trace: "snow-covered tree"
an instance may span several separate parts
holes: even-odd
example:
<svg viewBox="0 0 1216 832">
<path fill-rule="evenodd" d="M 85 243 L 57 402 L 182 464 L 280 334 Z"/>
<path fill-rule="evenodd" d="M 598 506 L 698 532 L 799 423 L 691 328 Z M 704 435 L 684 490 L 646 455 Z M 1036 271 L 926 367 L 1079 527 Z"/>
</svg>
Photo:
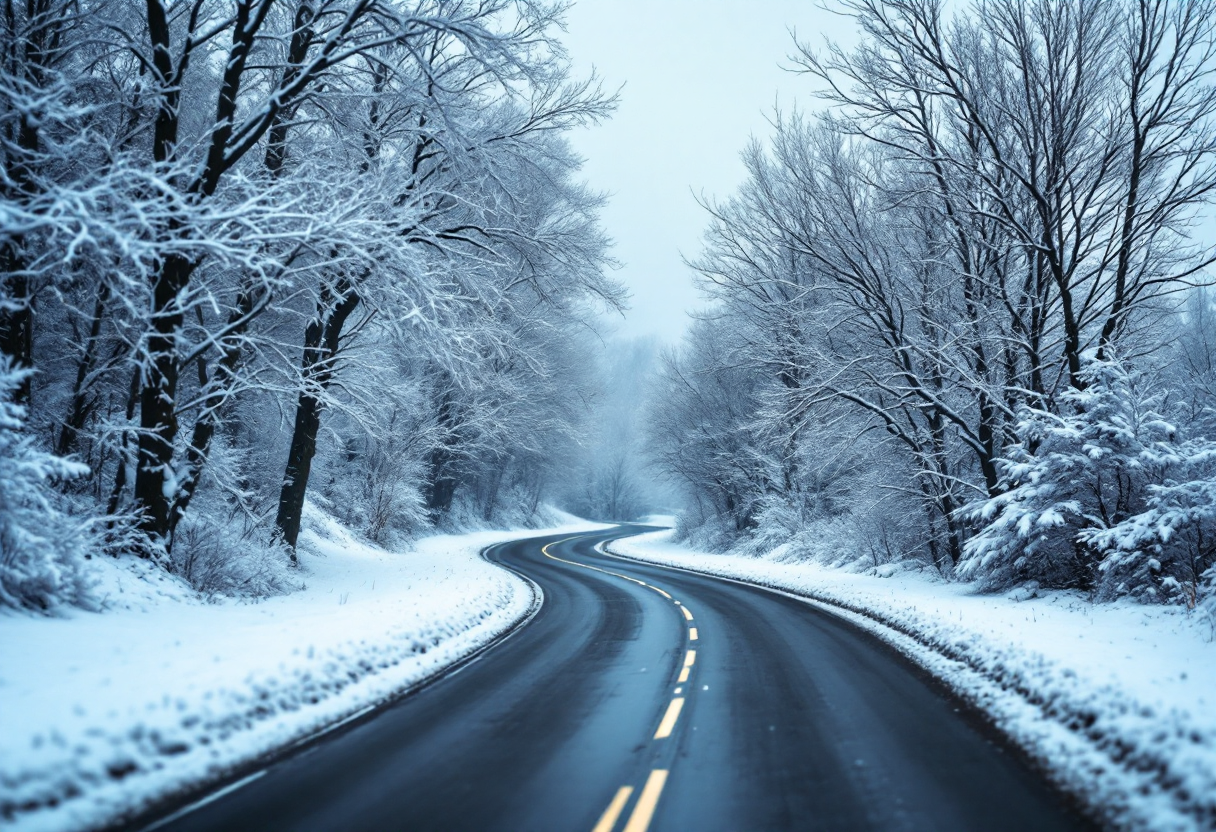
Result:
<svg viewBox="0 0 1216 832">
<path fill-rule="evenodd" d="M 63 497 L 54 489 L 55 483 L 84 475 L 88 471 L 82 464 L 41 451 L 25 428 L 26 408 L 14 401 L 31 370 L 15 368 L 8 357 L 0 358 L 0 605 L 47 611 L 60 604 L 90 605 L 91 601 L 84 561 L 93 555 L 89 547 L 94 543 L 88 529 L 88 521 L 68 515 L 62 505 Z"/>
<path fill-rule="evenodd" d="M 1143 375 L 1117 360 L 1090 356 L 1079 378 L 1085 387 L 1062 393 L 1063 414 L 1029 409 L 1018 424 L 1019 441 L 999 463 L 1004 492 L 969 509 L 970 519 L 981 528 L 967 543 L 959 572 L 996 588 L 1031 581 L 1046 587 L 1097 589 L 1112 531 L 1147 509 L 1151 486 L 1161 482 L 1176 456 L 1176 428 L 1158 413 L 1162 396 L 1153 393 Z"/>
<path fill-rule="evenodd" d="M 566 340 L 603 305 L 620 306 L 623 291 L 604 274 L 607 240 L 597 225 L 601 196 L 584 186 L 562 132 L 606 116 L 613 105 L 594 77 L 575 80 L 560 40 L 564 5 L 534 0 L 347 1 L 202 0 L 188 4 L 126 0 L 36 0 L 11 7 L 0 22 L 0 281 L 0 351 L 36 374 L 24 376 L 30 447 L 87 462 L 89 473 L 56 484 L 84 514 L 138 516 L 145 554 L 223 593 L 253 576 L 259 594 L 291 581 L 263 580 L 260 562 L 289 557 L 303 522 L 314 461 L 320 478 L 315 496 L 373 539 L 417 531 L 440 515 L 423 511 L 436 483 L 449 484 L 436 459 L 459 460 L 459 493 L 491 515 L 520 500 L 535 505 L 556 475 L 553 457 L 574 440 L 582 415 L 556 392 L 579 382 Z M 442 402 L 448 390 L 461 391 L 463 427 L 455 431 Z"/>
<path fill-rule="evenodd" d="M 563 491 L 565 495 L 562 505 L 580 515 L 597 519 L 634 519 L 647 510 L 655 510 L 672 504 L 671 494 L 659 483 L 647 461 L 641 439 L 646 432 L 645 413 L 658 360 L 658 345 L 651 339 L 630 339 L 617 336 L 606 340 L 601 349 L 596 370 L 587 403 L 587 429 L 583 431 Z"/>
<path fill-rule="evenodd" d="M 1204 581 L 1215 576 L 1210 571 L 1216 567 L 1216 443 L 1202 438 L 1181 443 L 1176 447 L 1147 448 L 1145 455 L 1154 470 L 1165 472 L 1160 481 L 1148 485 L 1144 509 L 1105 529 L 1087 529 L 1080 534 L 1081 540 L 1105 555 L 1099 567 L 1103 574 L 1103 587 L 1108 596 L 1131 594 L 1155 601 L 1178 597 L 1191 608 L 1212 590 Z"/>
<path fill-rule="evenodd" d="M 848 0 L 841 5 L 863 34 L 856 47 L 798 45 L 795 59 L 832 109 L 825 114 L 775 113 L 771 139 L 753 142 L 742 155 L 748 174 L 735 196 L 706 203 L 711 216 L 705 251 L 693 263 L 713 304 L 705 314 L 715 332 L 693 330 L 662 391 L 709 390 L 706 379 L 731 376 L 743 406 L 708 408 L 694 420 L 663 412 L 652 426 L 657 458 L 668 473 L 712 479 L 682 425 L 701 420 L 705 435 L 734 439 L 730 462 L 748 471 L 731 503 L 749 506 L 742 537 L 775 541 L 760 527 L 779 527 L 791 540 L 829 515 L 854 515 L 856 528 L 882 530 L 917 517 L 924 554 L 947 576 L 961 563 L 964 574 L 999 585 L 1018 580 L 1099 588 L 1116 569 L 1098 570 L 1106 554 L 1081 531 L 1109 529 L 1146 508 L 1161 474 L 1155 454 L 1168 418 L 1181 435 L 1196 437 L 1208 402 L 1210 308 L 1201 301 L 1177 318 L 1175 300 L 1208 282 L 1216 246 L 1196 234 L 1196 220 L 1216 194 L 1216 86 L 1216 7 L 1211 0 L 948 4 L 938 0 Z M 700 493 L 688 512 L 712 526 L 735 516 Z M 1087 373 L 1117 355 L 1128 358 L 1123 381 L 1087 381 Z M 1133 436 L 1120 438 L 1119 420 L 1133 424 Z"/>
<path fill-rule="evenodd" d="M 734 344 L 731 331 L 717 320 L 696 321 L 680 351 L 669 351 L 662 355 L 646 418 L 649 453 L 661 472 L 684 494 L 698 518 L 712 526 L 723 526 L 730 537 L 755 527 L 764 494 L 768 492 L 770 470 L 764 437 L 754 415 L 760 406 L 759 393 L 765 379 L 731 359 Z"/>
</svg>

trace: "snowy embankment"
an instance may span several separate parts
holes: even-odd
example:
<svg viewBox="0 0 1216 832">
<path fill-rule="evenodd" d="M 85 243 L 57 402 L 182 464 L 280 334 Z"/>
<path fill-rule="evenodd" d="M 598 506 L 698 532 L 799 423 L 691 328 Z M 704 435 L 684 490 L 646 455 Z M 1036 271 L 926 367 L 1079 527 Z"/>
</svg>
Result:
<svg viewBox="0 0 1216 832">
<path fill-rule="evenodd" d="M 968 586 L 913 573 L 861 574 L 804 562 L 782 562 L 780 549 L 763 558 L 697 553 L 672 542 L 670 531 L 610 543 L 609 553 L 763 584 L 803 597 L 868 629 L 935 675 L 984 712 L 1066 790 L 1116 828 L 1155 830 L 1208 830 L 1216 828 L 1216 636 L 1211 620 L 1181 608 L 1151 607 L 1133 603 L 1093 604 L 1074 593 L 980 595 Z"/>
<path fill-rule="evenodd" d="M 102 563 L 108 609 L 102 614 L 78 612 L 52 619 L 0 613 L 0 816 L 6 829 L 71 830 L 98 826 L 137 811 L 178 790 L 226 776 L 266 754 L 305 739 L 428 678 L 493 640 L 529 615 L 539 600 L 529 582 L 480 558 L 480 550 L 493 543 L 547 533 L 543 531 L 487 532 L 422 539 L 410 551 L 394 554 L 359 543 L 334 524 L 317 523 L 326 533 L 303 540 L 302 590 L 258 603 L 203 603 L 163 571 Z M 582 523 L 553 531 L 602 528 Z"/>
</svg>

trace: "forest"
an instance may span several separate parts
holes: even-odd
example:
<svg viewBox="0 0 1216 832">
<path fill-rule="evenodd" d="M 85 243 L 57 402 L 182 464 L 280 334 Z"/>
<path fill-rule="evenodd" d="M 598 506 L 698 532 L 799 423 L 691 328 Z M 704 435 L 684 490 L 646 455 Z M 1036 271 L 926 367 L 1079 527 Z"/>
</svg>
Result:
<svg viewBox="0 0 1216 832">
<path fill-rule="evenodd" d="M 0 272 L 0 604 L 37 610 L 93 603 L 84 574 L 93 556 L 134 556 L 183 578 L 203 594 L 263 596 L 296 586 L 297 547 L 310 510 L 325 513 L 374 544 L 410 540 L 430 530 L 541 522 L 549 505 L 606 521 L 675 509 L 681 536 L 710 549 L 929 571 L 993 590 L 1022 585 L 1196 606 L 1216 598 L 1216 252 L 1211 210 L 1216 178 L 1216 2 L 1148 0 L 946 4 L 932 0 L 850 0 L 834 8 L 854 19 L 861 40 L 847 47 L 795 37 L 788 68 L 804 76 L 807 105 L 772 113 L 771 132 L 743 150 L 746 178 L 734 195 L 703 199 L 705 246 L 687 257 L 707 300 L 678 347 L 614 340 L 603 321 L 628 307 L 600 214 L 606 196 L 583 181 L 570 133 L 609 119 L 618 99 L 593 75 L 577 77 L 561 41 L 565 4 L 534 0 L 147 0 L 29 0 L 5 3 L 0 81 Z"/>
<path fill-rule="evenodd" d="M 290 588 L 303 516 L 314 505 L 373 542 L 404 539 L 435 526 L 529 521 L 552 493 L 587 503 L 601 488 L 570 479 L 591 446 L 580 440 L 606 396 L 600 315 L 625 308 L 597 213 L 603 197 L 583 183 L 567 132 L 606 119 L 616 103 L 594 77 L 574 78 L 559 38 L 564 5 L 530 0 L 302 0 L 298 1 L 30 0 L 4 4 L 0 112 L 2 150 L 0 368 L 0 603 L 34 609 L 91 602 L 81 569 L 93 555 L 137 555 L 211 593 L 257 596 Z"/>
<path fill-rule="evenodd" d="M 1151 602 L 1213 603 L 1216 583 L 1216 297 L 1210 288 L 1216 244 L 1211 208 L 1216 182 L 1216 9 L 1211 2 L 1040 0 L 971 3 L 952 12 L 935 0 L 854 0 L 840 5 L 862 34 L 855 48 L 797 39 L 791 61 L 818 107 L 773 114 L 773 135 L 745 149 L 746 180 L 735 195 L 703 205 L 711 217 L 704 251 L 690 261 L 710 299 L 682 346 L 663 357 L 649 419 L 649 452 L 689 498 L 680 532 L 703 546 L 844 564 L 925 569 L 993 590 L 1019 586 L 1078 590 L 1097 600 L 1128 596 Z"/>
</svg>

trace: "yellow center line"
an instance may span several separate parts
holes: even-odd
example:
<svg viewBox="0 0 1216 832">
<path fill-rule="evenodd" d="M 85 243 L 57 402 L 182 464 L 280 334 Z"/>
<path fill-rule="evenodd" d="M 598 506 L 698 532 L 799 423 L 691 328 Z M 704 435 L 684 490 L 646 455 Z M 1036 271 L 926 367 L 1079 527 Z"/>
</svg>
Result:
<svg viewBox="0 0 1216 832">
<path fill-rule="evenodd" d="M 633 790 L 632 786 L 623 786 L 618 790 L 607 808 L 591 832 L 609 832 L 613 829 Z"/>
<path fill-rule="evenodd" d="M 669 772 L 664 769 L 654 769 L 649 776 L 622 832 L 647 832 Z M 545 545 L 540 549 L 543 555 L 553 560 L 626 580 L 651 589 L 670 600 L 676 600 L 664 590 L 632 577 L 608 570 L 559 557 L 550 553 L 549 548 L 577 538 L 571 537 Z M 625 786 L 620 788 L 592 832 L 611 832 L 632 793 L 632 787 Z M 668 737 L 676 724 L 684 703 L 683 696 L 672 699 L 655 735 L 655 740 Z M 695 651 L 690 649 L 686 653 L 684 664 L 679 679 L 680 683 L 686 681 L 695 660 Z M 692 614 L 680 604 L 687 621 L 693 620 Z M 697 628 L 690 628 L 690 640 L 697 640 Z"/>
<path fill-rule="evenodd" d="M 634 583 L 644 587 L 652 589 L 670 599 L 670 595 L 657 587 L 651 586 L 645 582 L 629 576 L 586 564 L 565 559 L 551 554 L 548 550 L 550 546 L 567 542 L 576 538 L 572 537 L 544 545 L 541 550 L 542 554 L 553 560 L 620 578 Z"/>
<path fill-rule="evenodd" d="M 656 808 L 668 774 L 668 770 L 654 769 L 650 774 L 623 832 L 646 832 Z"/>
<path fill-rule="evenodd" d="M 677 721 L 685 701 L 683 697 L 677 697 L 672 699 L 666 712 L 654 736 L 654 739 L 661 739 L 669 737 Z"/>
</svg>

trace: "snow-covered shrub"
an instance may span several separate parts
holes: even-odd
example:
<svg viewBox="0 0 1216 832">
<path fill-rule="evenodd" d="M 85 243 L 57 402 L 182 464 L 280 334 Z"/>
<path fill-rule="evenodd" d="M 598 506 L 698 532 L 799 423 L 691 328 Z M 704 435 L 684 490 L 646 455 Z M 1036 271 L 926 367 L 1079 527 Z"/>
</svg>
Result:
<svg viewBox="0 0 1216 832">
<path fill-rule="evenodd" d="M 193 589 L 206 598 L 262 598 L 286 593 L 298 587 L 301 576 L 291 566 L 290 553 L 281 544 L 271 543 L 272 531 L 266 521 L 274 506 L 265 491 L 251 486 L 251 478 L 261 461 L 239 445 L 240 438 L 228 425 L 216 434 L 209 450 L 207 464 L 189 511 L 179 523 L 164 563 L 169 571 L 185 580 Z"/>
<path fill-rule="evenodd" d="M 1100 567 L 1104 574 L 1104 586 L 1110 594 L 1136 594 L 1152 601 L 1178 597 L 1192 609 L 1204 592 L 1214 588 L 1216 559 L 1216 443 L 1196 438 L 1179 446 L 1146 449 L 1145 456 L 1155 456 L 1154 465 L 1169 472 L 1164 483 L 1148 485 L 1147 509 L 1131 516 L 1107 529 L 1084 530 L 1079 537 L 1087 544 L 1107 554 Z"/>
<path fill-rule="evenodd" d="M 1143 376 L 1117 360 L 1100 361 L 1090 356 L 1082 375 L 1086 388 L 1062 394 L 1063 416 L 1037 409 L 1027 410 L 1017 427 L 1020 440 L 999 463 L 1005 493 L 969 507 L 964 516 L 981 528 L 966 544 L 959 573 L 993 589 L 1031 581 L 1047 587 L 1094 589 L 1105 557 L 1097 532 L 1108 530 L 1147 509 L 1150 485 L 1162 481 L 1177 431 L 1156 412 L 1161 398 L 1148 392 Z"/>
<path fill-rule="evenodd" d="M 30 372 L 14 368 L 7 358 L 0 357 L 0 605 L 46 611 L 60 604 L 92 606 L 86 566 L 92 542 L 88 524 L 69 515 L 62 496 L 53 489 L 51 483 L 87 474 L 87 466 L 39 450 L 25 429 L 26 409 L 14 401 L 14 395 Z"/>
<path fill-rule="evenodd" d="M 673 539 L 693 549 L 715 552 L 726 552 L 740 540 L 739 533 L 732 519 L 704 506 L 694 504 L 677 515 Z"/>
<path fill-rule="evenodd" d="M 185 519 L 177 530 L 169 561 L 169 570 L 185 579 L 197 592 L 208 598 L 262 598 L 284 594 L 300 587 L 299 573 L 291 568 L 289 552 L 280 544 L 270 544 L 268 536 L 256 537 L 240 533 L 237 524 L 217 523 L 201 511 Z"/>
<path fill-rule="evenodd" d="M 425 480 L 424 461 L 408 441 L 392 433 L 380 437 L 366 435 L 348 437 L 344 443 L 323 457 L 315 472 L 316 482 L 313 499 L 345 525 L 377 545 L 394 545 L 430 526 L 421 485 Z"/>
</svg>

